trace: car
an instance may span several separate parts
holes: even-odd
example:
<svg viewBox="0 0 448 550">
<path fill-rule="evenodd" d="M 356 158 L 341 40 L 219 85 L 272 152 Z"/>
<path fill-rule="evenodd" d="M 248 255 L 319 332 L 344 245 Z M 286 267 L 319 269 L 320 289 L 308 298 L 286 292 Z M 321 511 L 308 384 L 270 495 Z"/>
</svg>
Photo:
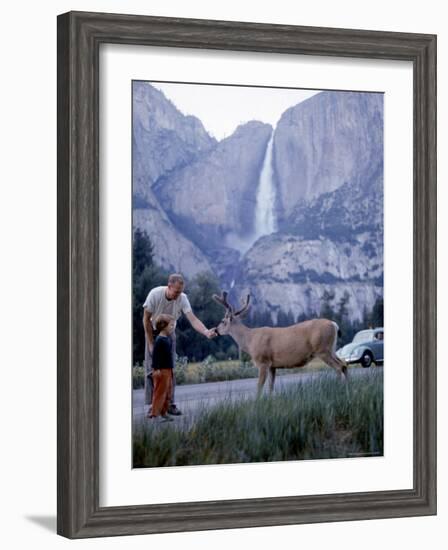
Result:
<svg viewBox="0 0 448 550">
<path fill-rule="evenodd" d="M 377 364 L 383 364 L 384 358 L 384 331 L 383 327 L 379 327 L 372 329 L 362 330 L 355 334 L 352 342 L 339 349 L 336 353 L 338 357 L 344 360 L 349 364 L 360 363 L 365 368 L 370 367 L 373 363 Z"/>
</svg>

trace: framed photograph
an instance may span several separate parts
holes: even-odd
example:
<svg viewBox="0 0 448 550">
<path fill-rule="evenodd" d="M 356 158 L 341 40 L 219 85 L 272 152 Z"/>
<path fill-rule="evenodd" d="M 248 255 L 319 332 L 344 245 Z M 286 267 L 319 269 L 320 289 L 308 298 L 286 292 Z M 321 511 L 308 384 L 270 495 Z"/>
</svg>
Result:
<svg viewBox="0 0 448 550">
<path fill-rule="evenodd" d="M 427 515 L 436 514 L 436 36 L 80 12 L 58 16 L 58 534 L 75 538 Z"/>
<path fill-rule="evenodd" d="M 138 468 L 383 456 L 383 375 L 384 351 L 383 302 L 383 93 L 146 81 L 132 81 L 133 255 L 133 466 Z M 176 360 L 159 363 L 159 349 L 164 342 L 175 348 Z M 169 395 L 165 405 L 158 403 L 161 386 L 157 376 L 165 376 Z M 174 316 L 171 327 L 156 336 L 163 324 Z M 334 372 L 345 383 L 343 389 L 326 370 Z M 265 384 L 272 395 L 269 399 L 255 399 L 262 396 Z M 338 400 L 348 388 L 351 393 Z"/>
</svg>

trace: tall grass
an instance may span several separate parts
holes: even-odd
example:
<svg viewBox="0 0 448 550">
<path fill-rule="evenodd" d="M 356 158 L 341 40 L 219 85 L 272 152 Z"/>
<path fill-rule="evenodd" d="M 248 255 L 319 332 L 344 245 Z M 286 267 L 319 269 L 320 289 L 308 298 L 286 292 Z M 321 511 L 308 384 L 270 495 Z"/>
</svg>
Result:
<svg viewBox="0 0 448 550">
<path fill-rule="evenodd" d="M 134 467 L 151 467 L 274 461 L 348 457 L 367 455 L 383 455 L 383 380 L 382 371 L 373 369 L 362 376 L 353 376 L 348 384 L 341 382 L 331 373 L 324 373 L 307 382 L 298 384 L 274 395 L 238 402 L 228 400 L 208 409 L 204 406 L 191 425 L 184 429 L 175 422 L 165 425 L 144 424 L 135 431 L 133 449 Z"/>
</svg>

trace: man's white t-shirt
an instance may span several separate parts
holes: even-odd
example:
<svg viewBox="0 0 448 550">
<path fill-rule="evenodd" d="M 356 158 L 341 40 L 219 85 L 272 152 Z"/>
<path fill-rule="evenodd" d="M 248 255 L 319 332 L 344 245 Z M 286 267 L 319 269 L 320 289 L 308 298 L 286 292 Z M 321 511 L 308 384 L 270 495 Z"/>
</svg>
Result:
<svg viewBox="0 0 448 550">
<path fill-rule="evenodd" d="M 167 286 L 161 286 L 155 288 L 150 291 L 143 305 L 143 307 L 150 311 L 152 315 L 151 319 L 154 329 L 155 327 L 155 320 L 159 314 L 167 314 L 171 315 L 175 318 L 176 322 L 181 315 L 190 312 L 192 309 L 187 296 L 185 293 L 181 293 L 177 299 L 169 300 L 166 297 Z"/>
</svg>

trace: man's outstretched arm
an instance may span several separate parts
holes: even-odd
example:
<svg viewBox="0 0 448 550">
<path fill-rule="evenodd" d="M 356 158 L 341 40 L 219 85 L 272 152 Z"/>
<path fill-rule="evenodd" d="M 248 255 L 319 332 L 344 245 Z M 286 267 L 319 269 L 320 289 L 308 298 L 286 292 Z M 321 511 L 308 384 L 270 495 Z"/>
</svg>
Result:
<svg viewBox="0 0 448 550">
<path fill-rule="evenodd" d="M 194 329 L 199 333 L 210 339 L 214 338 L 216 335 L 215 331 L 212 328 L 211 330 L 207 329 L 203 323 L 196 317 L 192 311 L 189 311 L 189 312 L 185 314 L 187 318 L 191 324 Z"/>
</svg>

